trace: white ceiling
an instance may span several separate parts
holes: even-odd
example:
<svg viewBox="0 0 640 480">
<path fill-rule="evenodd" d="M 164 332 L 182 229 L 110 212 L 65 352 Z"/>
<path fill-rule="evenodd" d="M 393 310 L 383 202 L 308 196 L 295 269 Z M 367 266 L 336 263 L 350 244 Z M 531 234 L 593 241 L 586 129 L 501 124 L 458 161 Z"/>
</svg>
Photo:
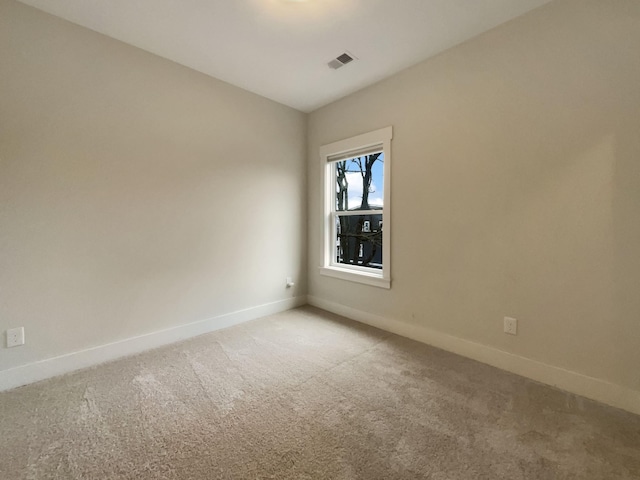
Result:
<svg viewBox="0 0 640 480">
<path fill-rule="evenodd" d="M 308 112 L 384 78 L 550 1 L 546 0 L 180 0 L 21 0 L 22 2 L 289 106 Z M 337 70 L 330 69 L 326 63 L 346 51 L 359 59 Z"/>
</svg>

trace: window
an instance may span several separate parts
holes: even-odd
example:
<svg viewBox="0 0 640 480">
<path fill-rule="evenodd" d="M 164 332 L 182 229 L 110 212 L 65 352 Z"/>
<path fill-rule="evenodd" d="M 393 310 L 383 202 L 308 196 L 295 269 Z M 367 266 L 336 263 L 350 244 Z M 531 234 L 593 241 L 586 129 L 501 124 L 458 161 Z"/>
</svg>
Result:
<svg viewBox="0 0 640 480">
<path fill-rule="evenodd" d="M 389 191 L 390 181 L 390 144 L 392 136 L 392 126 L 320 147 L 320 154 L 324 167 L 324 219 L 323 264 L 320 270 L 321 274 L 390 289 L 390 231 L 382 228 L 383 222 L 388 227 L 390 219 Z"/>
</svg>

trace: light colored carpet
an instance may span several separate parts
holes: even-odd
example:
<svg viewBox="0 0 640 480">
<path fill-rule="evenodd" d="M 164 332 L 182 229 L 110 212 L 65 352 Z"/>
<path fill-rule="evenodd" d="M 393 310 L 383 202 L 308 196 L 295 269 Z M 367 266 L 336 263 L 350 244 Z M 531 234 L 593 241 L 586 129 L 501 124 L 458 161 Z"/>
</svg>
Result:
<svg viewBox="0 0 640 480">
<path fill-rule="evenodd" d="M 439 479 L 640 479 L 640 417 L 549 388 L 500 370 L 310 308 L 304 307 L 101 366 L 0 394 L 0 479 L 8 479 Z"/>
</svg>

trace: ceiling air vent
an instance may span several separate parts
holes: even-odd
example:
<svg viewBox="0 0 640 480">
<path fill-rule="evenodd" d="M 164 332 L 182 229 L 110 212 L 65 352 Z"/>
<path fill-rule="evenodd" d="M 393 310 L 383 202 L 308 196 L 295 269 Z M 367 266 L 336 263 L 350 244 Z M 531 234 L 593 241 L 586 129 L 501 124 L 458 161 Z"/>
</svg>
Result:
<svg viewBox="0 0 640 480">
<path fill-rule="evenodd" d="M 351 62 L 356 58 L 350 54 L 345 52 L 329 62 L 328 66 L 333 69 L 337 69 Z"/>
</svg>

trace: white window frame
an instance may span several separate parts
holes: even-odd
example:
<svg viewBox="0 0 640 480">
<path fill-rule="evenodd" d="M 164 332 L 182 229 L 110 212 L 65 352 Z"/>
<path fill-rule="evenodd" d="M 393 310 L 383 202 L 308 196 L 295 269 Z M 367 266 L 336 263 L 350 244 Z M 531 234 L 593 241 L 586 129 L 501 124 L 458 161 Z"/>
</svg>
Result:
<svg viewBox="0 0 640 480">
<path fill-rule="evenodd" d="M 323 275 L 383 288 L 391 289 L 390 226 L 390 177 L 392 126 L 381 129 L 325 145 L 320 147 L 320 158 L 322 163 L 324 175 L 323 202 L 324 213 L 323 220 L 323 241 L 322 264 L 319 271 Z M 382 230 L 383 240 L 382 251 L 383 265 L 382 269 L 342 264 L 337 263 L 336 247 L 336 184 L 334 163 L 341 159 L 353 158 L 374 151 L 382 151 L 384 155 L 383 172 L 383 209 L 375 211 L 376 215 L 382 213 L 384 225 Z M 354 211 L 353 215 L 362 215 L 363 211 Z"/>
</svg>

